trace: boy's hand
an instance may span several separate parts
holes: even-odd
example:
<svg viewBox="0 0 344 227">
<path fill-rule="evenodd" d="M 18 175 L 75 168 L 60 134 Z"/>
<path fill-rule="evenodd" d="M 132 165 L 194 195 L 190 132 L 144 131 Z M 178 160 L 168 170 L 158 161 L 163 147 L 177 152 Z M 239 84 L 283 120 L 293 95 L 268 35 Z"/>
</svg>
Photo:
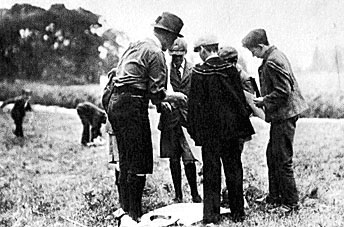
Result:
<svg viewBox="0 0 344 227">
<path fill-rule="evenodd" d="M 161 105 L 162 111 L 165 112 L 172 112 L 172 107 L 170 103 L 168 102 L 162 102 Z"/>
<path fill-rule="evenodd" d="M 262 108 L 260 107 L 264 107 L 264 98 L 263 97 L 259 97 L 254 99 L 253 100 L 253 101 L 256 106 Z"/>
<path fill-rule="evenodd" d="M 173 93 L 168 93 L 167 95 L 168 100 L 173 101 L 178 103 L 178 102 L 182 103 L 186 103 L 187 101 L 187 97 L 184 93 L 180 92 L 171 92 Z"/>
</svg>

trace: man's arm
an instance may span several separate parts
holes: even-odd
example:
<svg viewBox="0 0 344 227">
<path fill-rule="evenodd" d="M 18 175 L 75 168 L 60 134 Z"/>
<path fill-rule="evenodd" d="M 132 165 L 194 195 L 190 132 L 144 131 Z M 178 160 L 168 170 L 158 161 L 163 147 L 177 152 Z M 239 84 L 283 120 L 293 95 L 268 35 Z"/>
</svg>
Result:
<svg viewBox="0 0 344 227">
<path fill-rule="evenodd" d="M 167 68 L 165 63 L 165 59 L 162 52 L 153 55 L 152 58 L 149 63 L 149 72 L 148 70 L 149 80 L 148 85 L 149 95 L 151 99 L 153 104 L 157 104 L 163 101 L 173 102 L 180 101 L 186 103 L 187 99 L 186 95 L 180 92 L 168 91 L 166 91 L 167 75 Z"/>
</svg>

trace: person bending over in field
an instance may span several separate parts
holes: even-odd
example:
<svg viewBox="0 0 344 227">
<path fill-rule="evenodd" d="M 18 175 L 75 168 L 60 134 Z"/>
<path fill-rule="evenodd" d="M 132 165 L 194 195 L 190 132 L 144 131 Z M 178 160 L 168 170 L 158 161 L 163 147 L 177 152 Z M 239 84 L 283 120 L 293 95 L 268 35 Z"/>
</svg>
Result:
<svg viewBox="0 0 344 227">
<path fill-rule="evenodd" d="M 15 130 L 12 132 L 18 137 L 23 137 L 23 122 L 25 115 L 26 111 L 33 111 L 29 102 L 31 98 L 32 92 L 31 90 L 27 89 L 23 89 L 21 95 L 13 98 L 8 99 L 4 101 L 0 108 L 2 108 L 9 104 L 14 103 L 14 105 L 11 111 L 11 117 L 13 118 L 15 125 Z"/>
<path fill-rule="evenodd" d="M 101 136 L 101 131 L 100 131 L 102 124 L 106 124 L 106 115 L 104 111 L 95 105 L 89 102 L 82 102 L 77 105 L 76 109 L 79 116 L 83 125 L 83 130 L 82 134 L 81 143 L 82 145 L 87 146 L 89 142 L 93 142 L 98 136 Z"/>
</svg>

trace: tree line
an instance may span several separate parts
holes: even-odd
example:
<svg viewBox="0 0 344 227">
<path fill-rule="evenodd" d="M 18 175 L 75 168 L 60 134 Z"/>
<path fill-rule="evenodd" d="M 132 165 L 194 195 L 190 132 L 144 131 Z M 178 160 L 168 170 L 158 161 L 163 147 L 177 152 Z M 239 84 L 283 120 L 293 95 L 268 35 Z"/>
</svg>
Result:
<svg viewBox="0 0 344 227">
<path fill-rule="evenodd" d="M 98 82 L 100 75 L 105 73 L 118 62 L 118 51 L 120 47 L 116 39 L 119 37 L 126 37 L 123 33 L 110 28 L 99 36 L 96 32 L 103 25 L 99 22 L 100 16 L 81 8 L 74 10 L 66 9 L 63 4 L 54 4 L 47 10 L 28 4 L 14 4 L 11 9 L 0 9 L 0 80 L 4 80 L 13 81 L 17 79 L 42 80 L 59 83 L 81 84 Z M 100 56 L 100 51 L 104 51 L 103 57 Z"/>
</svg>

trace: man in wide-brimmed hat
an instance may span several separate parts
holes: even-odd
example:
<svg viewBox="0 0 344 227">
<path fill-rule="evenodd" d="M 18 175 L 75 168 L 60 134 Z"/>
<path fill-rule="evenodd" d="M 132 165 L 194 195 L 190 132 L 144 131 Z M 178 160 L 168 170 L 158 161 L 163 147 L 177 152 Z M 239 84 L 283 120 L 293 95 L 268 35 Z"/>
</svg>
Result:
<svg viewBox="0 0 344 227">
<path fill-rule="evenodd" d="M 195 141 L 196 145 L 202 146 L 203 174 L 203 221 L 205 224 L 210 223 L 218 223 L 220 219 L 221 169 L 221 162 L 222 160 L 224 170 L 230 203 L 231 214 L 234 221 L 242 221 L 245 215 L 244 210 L 243 187 L 243 172 L 241 160 L 241 155 L 243 148 L 243 139 L 248 137 L 254 134 L 254 130 L 249 119 L 250 112 L 248 111 L 243 90 L 237 69 L 223 61 L 218 55 L 218 42 L 215 36 L 206 36 L 200 38 L 195 44 L 194 51 L 198 52 L 204 64 L 197 64 L 193 69 L 191 77 L 191 86 L 188 103 L 188 131 L 190 135 Z"/>
<path fill-rule="evenodd" d="M 142 215 L 141 202 L 146 179 L 146 174 L 151 174 L 153 170 L 153 154 L 150 125 L 148 115 L 148 109 L 149 99 L 153 104 L 157 104 L 163 101 L 177 101 L 186 102 L 186 96 L 180 92 L 166 92 L 166 88 L 167 68 L 163 52 L 172 46 L 175 39 L 182 36 L 180 32 L 183 26 L 183 21 L 177 16 L 169 12 L 165 12 L 155 20 L 153 36 L 143 40 L 131 43 L 129 47 L 124 53 L 120 60 L 116 70 L 117 75 L 113 77 L 114 91 L 110 98 L 109 104 L 106 110 L 112 127 L 118 143 L 120 172 L 119 181 L 119 194 L 121 207 L 127 216 L 122 218 L 122 225 L 133 226 L 134 223 L 139 221 Z"/>
<path fill-rule="evenodd" d="M 253 56 L 263 59 L 262 63 L 258 70 L 260 82 L 261 97 L 254 100 L 256 106 L 265 108 L 265 120 L 271 124 L 270 129 L 270 137 L 266 153 L 268 169 L 269 194 L 265 201 L 274 206 L 279 206 L 280 210 L 288 213 L 298 209 L 298 194 L 294 177 L 293 168 L 293 143 L 297 121 L 300 114 L 308 107 L 302 95 L 288 59 L 285 54 L 269 43 L 265 29 L 254 29 L 247 34 L 242 40 L 243 46 L 249 50 Z"/>
</svg>

